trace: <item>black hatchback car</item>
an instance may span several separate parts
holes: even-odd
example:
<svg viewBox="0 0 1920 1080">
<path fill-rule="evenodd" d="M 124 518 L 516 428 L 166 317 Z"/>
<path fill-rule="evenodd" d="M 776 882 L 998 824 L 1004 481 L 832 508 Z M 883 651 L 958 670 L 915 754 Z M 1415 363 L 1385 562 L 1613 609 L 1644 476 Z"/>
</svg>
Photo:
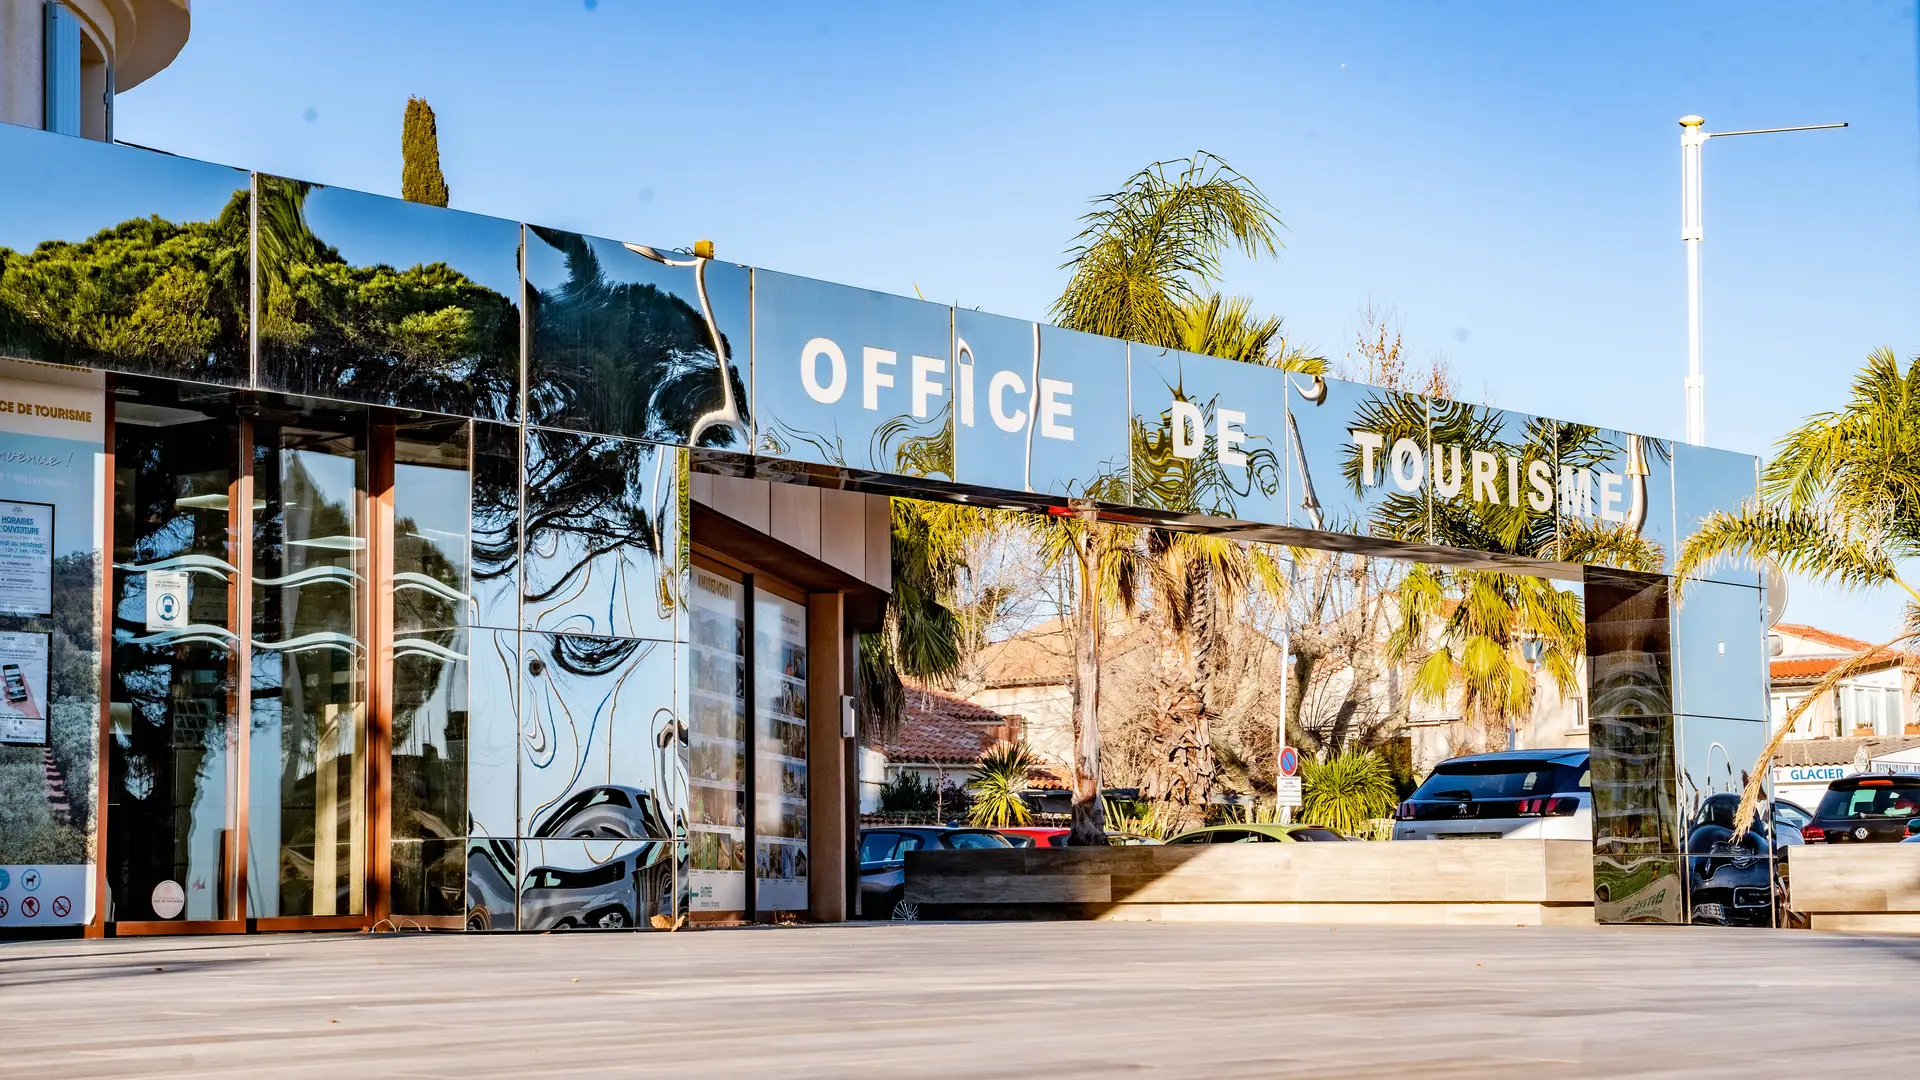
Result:
<svg viewBox="0 0 1920 1080">
<path fill-rule="evenodd" d="M 869 919 L 884 919 L 893 916 L 904 895 L 904 858 L 907 851 L 951 849 L 1008 849 L 1013 846 L 1006 837 L 991 829 L 926 826 L 875 826 L 861 831 L 859 903 L 861 917 Z"/>
<path fill-rule="evenodd" d="M 1815 812 L 1814 820 L 1801 830 L 1806 843 L 1895 843 L 1905 839 L 1908 820 L 1920 815 L 1920 775 L 1861 774 L 1832 781 Z"/>
</svg>

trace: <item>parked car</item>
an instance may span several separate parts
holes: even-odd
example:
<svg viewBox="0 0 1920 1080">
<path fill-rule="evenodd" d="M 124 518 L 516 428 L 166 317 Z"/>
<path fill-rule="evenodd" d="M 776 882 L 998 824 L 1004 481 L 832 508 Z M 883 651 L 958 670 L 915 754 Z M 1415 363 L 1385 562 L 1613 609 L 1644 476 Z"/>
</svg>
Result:
<svg viewBox="0 0 1920 1080">
<path fill-rule="evenodd" d="M 1888 843 L 1901 841 L 1907 834 L 1909 822 L 1920 814 L 1920 775 L 1859 774 L 1831 781 L 1811 823 L 1801 829 L 1807 843 Z"/>
<path fill-rule="evenodd" d="M 993 830 L 981 828 L 957 828 L 930 826 L 876 826 L 861 831 L 859 905 L 861 916 L 869 919 L 886 918 L 894 914 L 904 895 L 904 857 L 908 851 L 933 850 L 1007 849 L 1014 846 L 1006 837 Z"/>
<path fill-rule="evenodd" d="M 1310 825 L 1241 824 L 1209 826 L 1183 833 L 1164 841 L 1168 845 L 1216 844 L 1268 842 L 1346 842 L 1348 838 L 1331 829 Z"/>
<path fill-rule="evenodd" d="M 1690 922 L 1728 925 L 1771 926 L 1777 899 L 1784 899 L 1784 866 L 1773 858 L 1780 848 L 1803 844 L 1802 829 L 1791 822 L 1805 811 L 1789 803 L 1776 803 L 1769 809 L 1773 829 L 1752 828 L 1736 842 L 1732 839 L 1734 820 L 1741 796 L 1733 793 L 1716 793 L 1705 798 L 1696 814 L 1686 838 Z"/>
<path fill-rule="evenodd" d="M 1453 758 L 1439 763 L 1409 799 L 1399 805 L 1393 832 L 1394 840 L 1495 838 L 1591 840 L 1592 834 L 1592 799 L 1588 749 L 1506 751 Z"/>
<path fill-rule="evenodd" d="M 652 793 L 643 789 L 619 785 L 598 785 L 581 790 L 540 815 L 533 827 L 532 838 L 610 839 L 636 839 L 673 835 L 673 829 L 668 816 Z"/>
<path fill-rule="evenodd" d="M 526 872 L 519 898 L 519 929 L 526 930 L 589 928 L 622 929 L 644 925 L 655 915 L 668 915 L 674 910 L 675 872 L 672 842 L 640 842 L 632 851 L 592 867 L 536 867 Z"/>
<path fill-rule="evenodd" d="M 1906 830 L 1906 834 L 1902 842 L 1913 843 L 1920 843 L 1920 816 L 1908 819 Z"/>
<path fill-rule="evenodd" d="M 1010 827 L 997 830 L 1015 847 L 1067 847 L 1071 829 L 1059 827 Z M 1109 846 L 1130 846 L 1157 845 L 1163 843 L 1159 839 L 1139 834 L 1112 830 L 1105 833 Z"/>
</svg>

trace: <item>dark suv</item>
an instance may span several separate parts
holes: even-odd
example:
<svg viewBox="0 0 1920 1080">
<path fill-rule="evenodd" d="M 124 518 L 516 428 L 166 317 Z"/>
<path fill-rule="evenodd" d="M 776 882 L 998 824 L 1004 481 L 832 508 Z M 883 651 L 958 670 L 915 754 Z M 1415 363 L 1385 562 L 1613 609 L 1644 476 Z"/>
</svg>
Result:
<svg viewBox="0 0 1920 1080">
<path fill-rule="evenodd" d="M 1861 774 L 1832 781 L 1818 806 L 1813 821 L 1801 830 L 1806 843 L 1895 843 L 1904 839 L 1909 819 L 1920 816 L 1920 775 Z"/>
</svg>

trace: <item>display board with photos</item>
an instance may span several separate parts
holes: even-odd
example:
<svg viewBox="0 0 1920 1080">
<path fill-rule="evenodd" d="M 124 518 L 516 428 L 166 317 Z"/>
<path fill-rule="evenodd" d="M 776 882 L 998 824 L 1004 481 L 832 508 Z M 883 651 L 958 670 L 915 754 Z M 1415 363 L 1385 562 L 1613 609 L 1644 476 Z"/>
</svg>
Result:
<svg viewBox="0 0 1920 1080">
<path fill-rule="evenodd" d="M 755 798 L 755 848 L 756 911 L 762 913 L 805 909 L 808 905 L 808 793 L 807 613 L 804 606 L 766 591 L 756 591 L 754 617 L 754 691 L 756 710 Z"/>
<path fill-rule="evenodd" d="M 742 912 L 746 910 L 746 747 L 747 723 L 745 661 L 746 585 L 698 567 L 694 569 L 691 605 L 689 783 L 691 802 L 689 821 L 689 881 L 692 913 Z"/>
</svg>

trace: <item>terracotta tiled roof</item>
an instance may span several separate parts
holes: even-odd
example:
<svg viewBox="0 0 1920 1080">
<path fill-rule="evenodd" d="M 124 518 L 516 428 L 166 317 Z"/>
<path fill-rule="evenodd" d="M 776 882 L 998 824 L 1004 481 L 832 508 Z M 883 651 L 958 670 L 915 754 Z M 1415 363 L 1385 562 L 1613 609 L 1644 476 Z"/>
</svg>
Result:
<svg viewBox="0 0 1920 1080">
<path fill-rule="evenodd" d="M 1055 618 L 1002 640 L 988 644 L 981 650 L 982 684 L 989 689 L 1029 686 L 1063 685 L 1070 682 L 1073 659 L 1071 634 L 1064 620 Z M 1147 644 L 1149 631 L 1137 625 L 1122 637 L 1106 639 L 1102 651 L 1103 664 Z"/>
<path fill-rule="evenodd" d="M 1850 653 L 1855 653 L 1871 647 L 1872 643 L 1803 624 L 1778 623 L 1773 627 L 1774 631 Z"/>
<path fill-rule="evenodd" d="M 1010 726 L 1017 728 L 1022 718 L 1001 714 L 959 698 L 931 689 L 909 685 L 906 689 L 898 735 L 891 743 L 877 747 L 894 763 L 971 764 L 1000 741 L 1000 733 Z"/>
<path fill-rule="evenodd" d="M 1868 759 L 1920 746 L 1920 736 L 1894 736 L 1889 737 L 1789 739 L 1783 742 L 1776 756 L 1775 764 L 1781 766 L 1834 765 L 1850 764 L 1858 758 L 1864 746 Z"/>
<path fill-rule="evenodd" d="M 1778 659 L 1770 661 L 1770 678 L 1774 681 L 1818 680 L 1850 658 L 1843 656 L 1831 657 L 1809 657 Z M 1899 654 L 1883 652 L 1857 670 L 1861 673 L 1878 670 L 1900 662 L 1902 658 Z"/>
</svg>

